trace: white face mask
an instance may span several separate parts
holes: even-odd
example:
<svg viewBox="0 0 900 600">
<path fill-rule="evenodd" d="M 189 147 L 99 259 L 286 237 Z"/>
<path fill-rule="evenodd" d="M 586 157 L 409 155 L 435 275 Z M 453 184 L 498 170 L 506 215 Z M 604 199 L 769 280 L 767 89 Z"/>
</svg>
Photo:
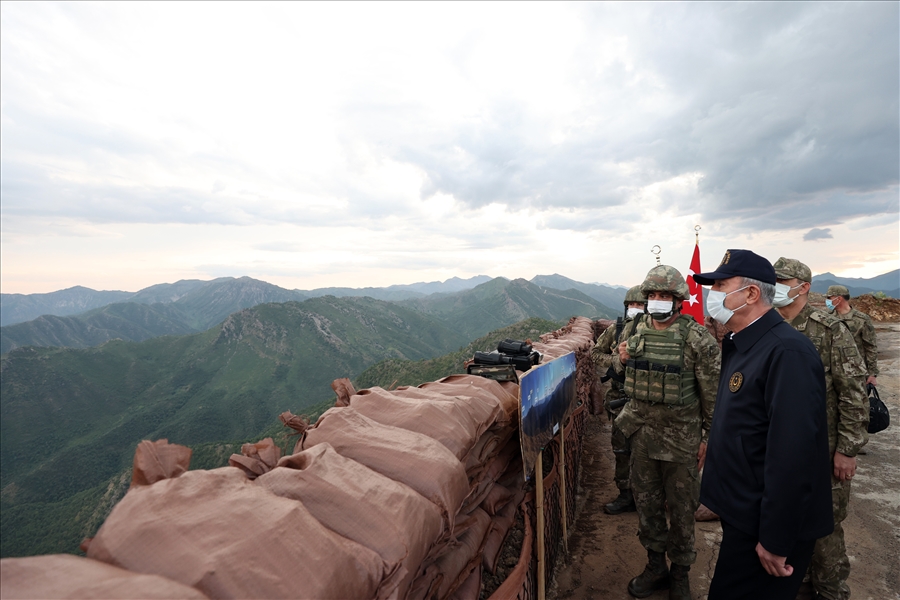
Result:
<svg viewBox="0 0 900 600">
<path fill-rule="evenodd" d="M 780 283 L 775 283 L 775 295 L 773 301 L 773 306 L 779 308 L 787 306 L 793 302 L 797 296 L 789 297 L 789 292 L 802 286 L 803 282 L 798 285 L 793 287 Z"/>
<path fill-rule="evenodd" d="M 729 309 L 724 306 L 725 298 L 729 295 L 745 289 L 750 286 L 748 286 L 726 293 L 721 291 L 709 290 L 707 294 L 706 304 L 707 310 L 712 317 L 718 322 L 723 324 L 727 323 L 736 311 L 748 305 L 746 302 L 741 306 L 734 309 Z"/>
<path fill-rule="evenodd" d="M 667 301 L 655 300 L 648 300 L 647 311 L 653 319 L 662 321 L 667 319 L 672 315 L 674 303 L 672 300 Z"/>
<path fill-rule="evenodd" d="M 626 312 L 626 318 L 631 319 L 635 318 L 640 315 L 644 314 L 643 308 L 637 308 L 629 307 Z"/>
</svg>

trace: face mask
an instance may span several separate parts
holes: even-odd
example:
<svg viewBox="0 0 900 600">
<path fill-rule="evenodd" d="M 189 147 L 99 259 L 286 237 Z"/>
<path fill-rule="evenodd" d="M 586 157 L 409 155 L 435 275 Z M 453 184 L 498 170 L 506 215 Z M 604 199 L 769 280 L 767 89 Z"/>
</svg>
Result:
<svg viewBox="0 0 900 600">
<path fill-rule="evenodd" d="M 725 298 L 729 295 L 743 290 L 750 286 L 746 286 L 737 290 L 727 293 L 720 291 L 712 290 L 708 291 L 706 302 L 707 312 L 718 322 L 724 324 L 732 317 L 735 311 L 747 306 L 746 302 L 741 306 L 732 310 L 725 307 L 724 304 Z"/>
<path fill-rule="evenodd" d="M 779 308 L 787 306 L 795 300 L 796 296 L 792 297 L 789 296 L 789 291 L 801 287 L 804 283 L 802 282 L 798 285 L 790 288 L 787 284 L 776 283 L 775 288 L 775 294 L 773 302 L 774 307 Z"/>
<path fill-rule="evenodd" d="M 644 312 L 643 308 L 637 308 L 629 307 L 626 312 L 626 318 L 631 319 L 635 318 L 638 316 L 643 314 Z"/>
<path fill-rule="evenodd" d="M 826 307 L 829 311 L 833 312 L 835 308 L 831 299 L 826 298 L 825 302 L 826 306 Z"/>
<path fill-rule="evenodd" d="M 674 302 L 672 301 L 648 300 L 647 311 L 653 319 L 660 321 L 664 321 L 671 317 L 673 313 Z"/>
</svg>

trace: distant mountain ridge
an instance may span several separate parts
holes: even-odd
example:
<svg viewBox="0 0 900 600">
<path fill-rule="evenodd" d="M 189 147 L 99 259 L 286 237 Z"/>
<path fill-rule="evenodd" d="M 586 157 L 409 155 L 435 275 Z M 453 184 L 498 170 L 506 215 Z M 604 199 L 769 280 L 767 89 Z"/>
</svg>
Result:
<svg viewBox="0 0 900 600">
<path fill-rule="evenodd" d="M 583 293 L 610 308 L 618 309 L 622 306 L 628 287 L 616 287 L 599 284 L 584 283 L 576 281 L 558 274 L 551 275 L 539 275 L 532 278 L 531 282 L 537 285 L 561 290 L 574 289 Z"/>
<path fill-rule="evenodd" d="M 871 278 L 850 278 L 840 277 L 828 272 L 813 276 L 811 284 L 811 291 L 824 294 L 831 285 L 842 285 L 848 288 L 851 297 L 875 293 L 880 291 L 893 298 L 900 298 L 900 269 Z"/>
</svg>

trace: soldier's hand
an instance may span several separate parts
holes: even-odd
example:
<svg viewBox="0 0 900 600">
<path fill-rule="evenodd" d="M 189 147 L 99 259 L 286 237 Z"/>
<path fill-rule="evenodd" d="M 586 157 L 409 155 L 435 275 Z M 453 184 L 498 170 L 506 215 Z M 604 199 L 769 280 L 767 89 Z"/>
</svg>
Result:
<svg viewBox="0 0 900 600">
<path fill-rule="evenodd" d="M 697 457 L 698 459 L 698 471 L 702 471 L 704 466 L 706 457 L 707 449 L 707 443 L 703 443 L 701 442 L 699 446 Z"/>
<path fill-rule="evenodd" d="M 834 476 L 841 481 L 850 481 L 855 474 L 857 462 L 855 457 L 849 457 L 839 452 L 835 452 L 833 461 L 834 471 Z"/>
<path fill-rule="evenodd" d="M 793 567 L 786 564 L 786 557 L 775 555 L 766 550 L 759 542 L 756 547 L 756 551 L 762 565 L 768 574 L 777 577 L 785 577 L 790 576 L 793 572 Z"/>
<path fill-rule="evenodd" d="M 631 358 L 627 351 L 627 342 L 623 342 L 619 344 L 618 349 L 619 357 L 622 364 L 625 364 L 627 360 Z"/>
<path fill-rule="evenodd" d="M 869 376 L 866 381 L 867 386 L 868 385 L 870 384 L 877 387 L 877 380 L 875 376 Z"/>
</svg>

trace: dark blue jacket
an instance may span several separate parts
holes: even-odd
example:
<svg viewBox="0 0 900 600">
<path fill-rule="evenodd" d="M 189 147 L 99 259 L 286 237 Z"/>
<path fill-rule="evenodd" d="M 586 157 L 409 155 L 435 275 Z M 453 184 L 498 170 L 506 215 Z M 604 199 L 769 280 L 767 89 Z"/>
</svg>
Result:
<svg viewBox="0 0 900 600">
<path fill-rule="evenodd" d="M 796 541 L 817 539 L 833 532 L 831 481 L 831 461 L 828 450 L 824 368 L 814 345 L 803 335 L 795 330 L 773 309 L 743 330 L 723 340 L 721 373 L 701 489 L 700 501 L 740 531 L 757 538 L 766 550 L 780 556 L 788 556 Z"/>
</svg>

